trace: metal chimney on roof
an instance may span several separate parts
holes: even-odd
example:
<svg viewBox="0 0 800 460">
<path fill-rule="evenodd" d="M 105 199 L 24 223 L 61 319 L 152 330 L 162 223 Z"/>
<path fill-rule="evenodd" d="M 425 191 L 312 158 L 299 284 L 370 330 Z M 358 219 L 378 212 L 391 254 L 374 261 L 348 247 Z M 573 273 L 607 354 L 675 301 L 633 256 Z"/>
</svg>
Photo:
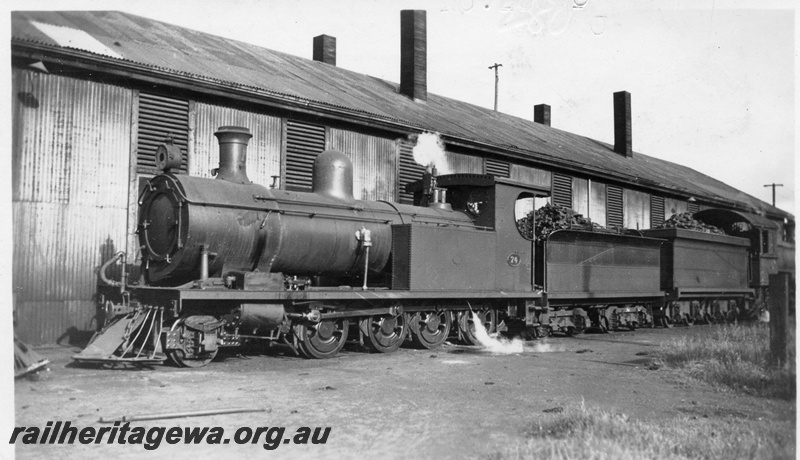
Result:
<svg viewBox="0 0 800 460">
<path fill-rule="evenodd" d="M 426 10 L 401 10 L 401 62 L 400 93 L 414 100 L 427 100 L 427 86 L 426 75 L 427 59 L 426 36 Z"/>
<path fill-rule="evenodd" d="M 313 60 L 336 66 L 336 38 L 334 37 L 322 34 L 313 38 Z"/>
<path fill-rule="evenodd" d="M 534 106 L 534 122 L 548 126 L 552 125 L 551 124 L 551 107 L 546 104 L 539 104 Z"/>
<path fill-rule="evenodd" d="M 632 133 L 631 100 L 631 94 L 626 91 L 613 93 L 614 107 L 614 132 L 615 136 L 614 151 L 628 157 L 632 157 Z"/>
</svg>

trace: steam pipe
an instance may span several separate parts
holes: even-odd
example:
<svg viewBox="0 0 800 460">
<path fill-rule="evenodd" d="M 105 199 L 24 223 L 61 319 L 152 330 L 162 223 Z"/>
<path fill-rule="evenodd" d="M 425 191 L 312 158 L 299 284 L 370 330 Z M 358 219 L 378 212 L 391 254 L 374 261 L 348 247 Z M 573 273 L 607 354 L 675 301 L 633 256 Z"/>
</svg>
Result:
<svg viewBox="0 0 800 460">
<path fill-rule="evenodd" d="M 372 245 L 371 236 L 371 232 L 363 226 L 356 234 L 357 238 L 361 240 L 362 245 L 365 249 L 364 277 L 364 281 L 362 289 L 367 290 L 368 273 L 369 261 L 369 249 Z"/>
<path fill-rule="evenodd" d="M 365 256 L 364 277 L 364 283 L 362 289 L 363 290 L 367 290 L 368 267 L 369 261 L 369 246 L 367 246 L 366 249 Z"/>
<path fill-rule="evenodd" d="M 209 258 L 208 245 L 203 244 L 205 245 L 201 245 L 201 253 L 200 276 L 200 281 L 203 282 L 207 281 L 209 276 Z"/>
<path fill-rule="evenodd" d="M 103 282 L 111 286 L 120 288 L 120 292 L 124 292 L 127 281 L 127 273 L 125 269 L 125 257 L 126 255 L 124 251 L 120 251 L 102 265 L 99 271 L 99 276 Z M 109 267 L 122 258 L 122 266 L 121 281 L 112 280 L 106 276 L 106 272 Z"/>
</svg>

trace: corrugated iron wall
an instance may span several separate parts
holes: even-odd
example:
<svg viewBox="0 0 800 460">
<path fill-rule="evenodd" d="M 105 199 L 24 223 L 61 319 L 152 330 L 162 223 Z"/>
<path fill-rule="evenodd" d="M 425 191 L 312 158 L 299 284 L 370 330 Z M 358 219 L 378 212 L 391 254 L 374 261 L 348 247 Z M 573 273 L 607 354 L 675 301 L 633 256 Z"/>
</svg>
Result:
<svg viewBox="0 0 800 460">
<path fill-rule="evenodd" d="M 195 105 L 194 147 L 190 165 L 190 175 L 202 177 L 211 177 L 211 170 L 219 167 L 219 144 L 214 134 L 220 126 L 239 126 L 248 128 L 253 136 L 247 148 L 247 176 L 253 182 L 268 187 L 272 184 L 272 176 L 280 176 L 281 144 L 281 118 L 198 102 Z"/>
<path fill-rule="evenodd" d="M 454 152 L 446 151 L 445 156 L 446 162 L 449 170 L 447 174 L 465 173 L 483 174 L 484 166 L 484 161 L 483 157 L 464 154 Z"/>
<path fill-rule="evenodd" d="M 607 225 L 607 194 L 606 185 L 594 181 L 590 181 L 590 193 L 589 218 L 595 223 L 604 227 Z"/>
<path fill-rule="evenodd" d="M 673 215 L 688 212 L 688 202 L 678 199 L 668 198 L 664 198 L 664 216 L 666 221 Z"/>
<path fill-rule="evenodd" d="M 13 281 L 17 319 L 16 332 L 21 339 L 32 344 L 53 343 L 72 332 L 92 329 L 95 310 L 93 298 L 96 291 L 96 269 L 116 251 L 126 249 L 126 234 L 131 125 L 132 90 L 114 86 L 18 69 L 12 71 L 13 108 L 12 191 L 12 213 L 14 233 L 13 256 Z"/>
<path fill-rule="evenodd" d="M 623 189 L 623 203 L 624 225 L 626 228 L 639 230 L 651 228 L 651 201 L 650 194 L 648 193 L 627 189 Z"/>
<path fill-rule="evenodd" d="M 589 214 L 589 181 L 586 179 L 572 177 L 572 209 L 576 212 L 588 218 Z"/>
<path fill-rule="evenodd" d="M 398 155 L 399 160 L 397 171 L 397 197 L 396 201 L 405 204 L 413 204 L 413 193 L 407 193 L 406 190 L 407 185 L 421 179 L 425 171 L 425 167 L 417 164 L 414 160 L 413 155 L 413 149 L 414 145 L 409 140 L 400 138 L 397 142 L 399 154 Z"/>
<path fill-rule="evenodd" d="M 380 200 L 397 201 L 396 192 L 396 184 L 398 149 L 395 139 L 388 139 L 340 129 L 331 128 L 329 132 L 329 149 L 340 151 L 348 155 L 353 163 L 353 190 L 355 198 L 365 200 Z"/>
<path fill-rule="evenodd" d="M 552 185 L 552 172 L 522 165 L 510 164 L 509 177 L 510 179 L 525 183 L 545 187 L 549 189 Z"/>
</svg>

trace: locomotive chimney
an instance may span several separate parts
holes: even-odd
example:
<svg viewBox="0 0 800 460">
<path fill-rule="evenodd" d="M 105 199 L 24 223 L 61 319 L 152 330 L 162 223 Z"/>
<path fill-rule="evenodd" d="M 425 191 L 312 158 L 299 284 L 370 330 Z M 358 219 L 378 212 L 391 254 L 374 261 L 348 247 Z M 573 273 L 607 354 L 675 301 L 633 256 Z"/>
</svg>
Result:
<svg viewBox="0 0 800 460">
<path fill-rule="evenodd" d="M 336 38 L 334 37 L 322 34 L 313 38 L 313 60 L 336 66 Z"/>
<path fill-rule="evenodd" d="M 249 141 L 252 136 L 249 129 L 243 127 L 229 126 L 221 126 L 215 134 L 218 139 L 220 151 L 219 154 L 220 163 L 217 172 L 217 179 L 219 179 L 241 184 L 251 184 L 246 173 L 246 162 L 247 146 Z"/>
<path fill-rule="evenodd" d="M 427 101 L 427 87 L 426 72 L 427 60 L 426 37 L 426 10 L 401 10 L 401 60 L 400 93 L 414 100 Z"/>
<path fill-rule="evenodd" d="M 621 91 L 613 94 L 614 108 L 614 151 L 626 157 L 632 157 L 632 131 L 631 108 L 631 94 L 626 91 Z"/>
</svg>

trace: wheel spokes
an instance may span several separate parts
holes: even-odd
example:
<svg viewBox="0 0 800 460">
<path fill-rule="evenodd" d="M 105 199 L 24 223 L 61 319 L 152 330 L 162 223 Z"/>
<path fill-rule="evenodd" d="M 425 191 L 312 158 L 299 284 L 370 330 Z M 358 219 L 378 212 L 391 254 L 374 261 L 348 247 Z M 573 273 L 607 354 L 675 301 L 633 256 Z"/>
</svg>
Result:
<svg viewBox="0 0 800 460">
<path fill-rule="evenodd" d="M 407 323 L 404 316 L 399 316 L 372 316 L 363 320 L 361 329 L 365 337 L 365 344 L 368 350 L 386 353 L 396 351 L 405 340 Z"/>
<path fill-rule="evenodd" d="M 348 333 L 349 323 L 347 319 L 339 320 L 327 320 L 317 323 L 297 325 L 295 331 L 298 337 L 301 351 L 304 355 L 310 358 L 323 359 L 335 356 L 343 347 L 346 341 Z"/>
<path fill-rule="evenodd" d="M 411 330 L 413 343 L 418 347 L 430 349 L 441 345 L 447 338 L 451 329 L 452 319 L 450 312 L 444 311 L 438 312 L 424 312 L 416 313 L 411 320 L 412 326 Z"/>
</svg>

